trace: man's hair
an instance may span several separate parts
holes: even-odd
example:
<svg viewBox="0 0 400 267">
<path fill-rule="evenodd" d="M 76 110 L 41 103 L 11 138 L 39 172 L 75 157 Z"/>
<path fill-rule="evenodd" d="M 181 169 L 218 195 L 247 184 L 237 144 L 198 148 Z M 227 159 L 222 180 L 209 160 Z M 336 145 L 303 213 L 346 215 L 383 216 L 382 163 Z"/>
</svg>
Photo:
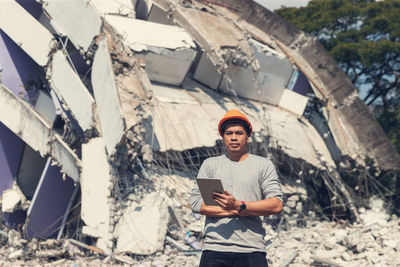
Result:
<svg viewBox="0 0 400 267">
<path fill-rule="evenodd" d="M 224 134 L 227 126 L 229 124 L 240 124 L 245 130 L 247 134 L 247 136 L 250 136 L 250 128 L 248 124 L 243 120 L 234 118 L 235 119 L 230 119 L 223 122 L 221 126 L 221 130 L 222 134 Z"/>
</svg>

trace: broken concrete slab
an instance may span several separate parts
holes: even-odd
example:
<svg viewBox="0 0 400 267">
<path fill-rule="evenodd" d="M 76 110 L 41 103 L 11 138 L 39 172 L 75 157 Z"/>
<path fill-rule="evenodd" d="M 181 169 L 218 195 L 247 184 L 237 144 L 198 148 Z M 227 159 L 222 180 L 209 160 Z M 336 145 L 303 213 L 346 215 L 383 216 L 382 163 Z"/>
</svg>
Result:
<svg viewBox="0 0 400 267">
<path fill-rule="evenodd" d="M 135 19 L 125 18 L 118 16 L 106 16 L 106 21 L 112 25 L 117 30 L 122 33 L 126 32 L 126 42 L 131 46 L 134 51 L 139 52 L 148 49 L 152 51 L 156 51 L 157 47 L 169 49 L 187 48 L 190 49 L 196 48 L 193 40 L 184 29 L 177 26 L 166 25 Z M 165 38 L 160 38 L 159 32 L 165 33 Z"/>
<path fill-rule="evenodd" d="M 53 133 L 53 142 L 51 142 L 51 154 L 54 159 L 60 164 L 62 168 L 62 172 L 67 174 L 70 177 L 76 182 L 79 182 L 80 176 L 81 162 L 77 156 L 65 143 L 59 135 Z"/>
<path fill-rule="evenodd" d="M 118 15 L 122 16 L 127 17 L 135 18 L 135 8 L 133 4 L 134 1 L 130 0 L 106 0 L 108 1 L 100 0 L 91 0 L 91 4 L 95 7 L 102 16 L 109 14 Z"/>
<path fill-rule="evenodd" d="M 81 164 L 79 159 L 76 155 L 62 140 L 60 136 L 54 132 L 52 130 L 50 126 L 29 104 L 23 101 L 16 96 L 7 88 L 1 84 L 0 87 L 0 121 L 9 129 L 14 133 L 17 133 L 18 136 L 32 148 L 40 153 L 42 156 L 47 155 L 51 155 L 61 164 L 63 171 L 76 181 L 79 181 Z M 9 113 L 11 109 L 13 112 Z"/>
<path fill-rule="evenodd" d="M 175 87 L 159 84 L 153 84 L 152 89 L 154 97 L 154 108 L 152 114 L 152 129 L 147 132 L 154 132 L 154 136 L 152 146 L 154 150 L 159 151 L 177 150 L 178 151 L 199 147 L 213 147 L 220 138 L 217 128 L 219 119 L 217 114 L 224 114 L 227 109 L 237 108 L 232 100 L 209 89 L 192 80 L 188 79 L 183 82 L 183 88 Z"/>
<path fill-rule="evenodd" d="M 158 84 L 153 84 L 152 88 L 155 102 L 152 118 L 153 122 L 154 139 L 152 145 L 153 149 L 157 151 L 177 150 L 180 151 L 197 147 L 211 147 L 215 145 L 215 141 L 219 139 L 217 128 L 218 123 L 212 123 L 216 118 L 217 114 L 224 114 L 224 109 L 212 98 L 215 97 L 223 102 L 223 97 L 218 98 L 218 94 L 213 91 L 191 81 L 192 84 L 185 86 L 188 90 L 181 88 Z M 227 102 L 228 106 L 232 107 L 233 102 Z M 171 138 L 172 132 L 176 137 Z"/>
<path fill-rule="evenodd" d="M 19 189 L 17 185 L 14 182 L 13 187 L 4 191 L 3 192 L 1 206 L 2 204 L 2 212 L 6 212 L 11 213 L 15 211 L 16 209 L 21 203 L 26 201 L 25 197 Z"/>
<path fill-rule="evenodd" d="M 115 16 L 106 16 L 106 21 L 117 31 L 122 35 L 126 35 L 125 42 L 135 53 L 135 57 L 144 59 L 146 71 L 151 81 L 160 82 L 175 85 L 180 85 L 189 69 L 196 55 L 196 47 L 194 41 L 181 27 L 160 24 L 146 21 Z M 160 38 L 159 33 L 163 32 L 164 38 Z"/>
<path fill-rule="evenodd" d="M 238 53 L 250 58 L 252 53 L 250 46 L 247 41 L 243 31 L 224 16 L 217 13 L 208 12 L 208 10 L 204 12 L 200 9 L 190 8 L 185 7 L 176 2 L 161 0 L 155 0 L 154 2 L 166 10 L 171 10 L 174 20 L 190 34 L 200 45 L 206 52 L 210 54 L 210 58 L 220 66 L 224 66 L 225 62 L 222 57 L 226 53 L 225 48 L 234 48 Z"/>
<path fill-rule="evenodd" d="M 113 184 L 111 173 L 111 167 L 107 160 L 105 145 L 103 138 L 93 138 L 86 144 L 82 144 L 82 171 L 80 183 L 81 185 L 81 217 L 85 224 L 82 230 L 84 234 L 88 234 L 94 237 L 111 240 L 110 231 L 112 206 L 110 201 Z M 110 251 L 111 247 L 106 248 L 102 247 L 100 248 Z"/>
<path fill-rule="evenodd" d="M 51 69 L 48 70 L 49 80 L 51 86 L 55 91 L 60 100 L 68 105 L 73 115 L 81 127 L 83 131 L 88 131 L 95 127 L 94 116 L 94 100 L 78 75 L 71 67 L 64 55 L 61 51 L 56 52 L 51 63 Z"/>
<path fill-rule="evenodd" d="M 19 137 L 21 138 L 32 147 L 43 155 L 49 151 L 46 140 L 50 135 L 51 128 L 32 107 L 18 98 L 9 90 L 2 85 L 0 95 L 0 103 L 3 103 L 0 107 L 1 113 L 0 112 L 1 120 L 9 129 L 15 133 L 18 133 Z M 11 117 L 10 110 L 14 110 Z"/>
<path fill-rule="evenodd" d="M 165 152 L 170 150 L 181 151 L 201 147 L 213 147 L 220 138 L 217 129 L 219 118 L 218 114 L 224 114 L 228 109 L 239 108 L 248 116 L 253 126 L 253 134 L 250 141 L 257 144 L 265 142 L 265 138 L 270 138 L 268 146 L 272 149 L 278 149 L 295 159 L 301 159 L 316 167 L 321 164 L 321 155 L 328 166 L 334 168 L 335 164 L 322 138 L 313 126 L 304 117 L 300 123 L 297 115 L 277 107 L 254 101 L 239 98 L 239 102 L 233 100 L 188 79 L 183 84 L 183 89 L 164 85 L 153 85 L 153 93 L 155 102 L 152 116 L 153 122 L 154 140 L 152 146 L 155 151 Z M 243 103 L 239 106 L 235 103 Z"/>
<path fill-rule="evenodd" d="M 122 114 L 123 112 L 126 125 L 126 129 L 129 129 L 141 121 L 137 116 L 137 110 L 141 104 L 141 99 L 146 99 L 151 96 L 151 84 L 146 72 L 145 72 L 144 67 L 132 56 L 132 50 L 119 39 L 119 34 L 109 24 L 105 22 L 104 29 L 110 55 L 121 55 L 117 58 L 112 58 L 115 82 L 118 89 L 118 93 L 121 104 Z"/>
<path fill-rule="evenodd" d="M 0 2 L 0 27 L 15 43 L 20 45 L 23 50 L 40 66 L 46 66 L 50 52 L 55 45 L 54 39 L 51 33 L 44 27 L 21 6 L 16 1 L 10 0 L 5 0 Z M 23 27 L 20 25 L 26 25 Z"/>
<path fill-rule="evenodd" d="M 293 91 L 286 89 L 285 89 L 282 94 L 278 104 L 279 106 L 296 114 L 301 117 L 303 114 L 308 101 L 308 97 L 306 97 Z"/>
<path fill-rule="evenodd" d="M 193 78 L 198 81 L 212 89 L 217 90 L 218 90 L 219 87 L 223 76 L 218 68 L 215 63 L 213 63 L 206 52 L 202 52 L 202 54 L 196 67 Z"/>
<path fill-rule="evenodd" d="M 148 21 L 168 25 L 175 25 L 172 15 L 170 14 L 161 7 L 158 5 L 154 3 L 152 3 L 149 13 L 146 19 Z"/>
<path fill-rule="evenodd" d="M 144 59 L 146 64 L 145 69 L 151 81 L 174 85 L 180 85 L 183 81 L 187 73 L 195 58 L 196 54 L 195 50 L 189 49 L 178 49 L 174 51 L 164 50 L 156 53 L 151 52 L 138 55 L 136 57 Z"/>
<path fill-rule="evenodd" d="M 94 58 L 91 75 L 92 84 L 102 132 L 106 146 L 108 154 L 112 155 L 120 142 L 125 130 L 125 124 L 124 115 L 122 114 L 121 105 L 114 75 L 113 68 L 106 40 L 104 39 L 100 41 L 100 42 Z"/>
<path fill-rule="evenodd" d="M 221 22 L 229 18 L 222 16 L 217 13 L 199 12 L 195 9 L 184 8 L 179 5 L 171 7 L 171 3 L 161 0 L 157 0 L 156 3 L 173 14 L 175 20 L 187 30 L 191 34 L 195 37 L 205 51 L 202 56 L 195 72 L 194 78 L 213 89 L 218 89 L 225 93 L 272 104 L 279 105 L 283 93 L 289 84 L 295 70 L 286 56 L 266 45 L 254 40 L 247 41 L 247 39 L 237 25 L 228 23 L 210 23 L 218 21 Z M 301 108 L 292 107 L 292 110 L 302 114 Z M 282 104 L 290 104 L 285 100 L 290 93 L 285 93 L 285 99 L 282 100 Z M 207 77 L 211 69 L 214 74 L 211 80 Z M 210 30 L 209 25 L 215 25 L 216 31 Z M 220 39 L 215 33 L 219 34 L 223 33 L 224 39 Z M 220 82 L 221 77 L 218 72 L 223 74 L 222 82 Z"/>
<path fill-rule="evenodd" d="M 102 21 L 100 15 L 90 2 L 83 0 L 60 1 L 56 0 L 43 0 L 43 9 L 49 14 L 51 18 L 50 23 L 60 35 L 68 37 L 77 49 L 82 49 L 86 52 L 93 40 L 100 32 Z"/>
<path fill-rule="evenodd" d="M 316 130 L 307 119 L 303 118 L 299 121 L 297 116 L 294 115 L 277 107 L 272 107 L 265 110 L 265 112 L 259 116 L 261 124 L 263 119 L 269 118 L 270 121 L 268 127 L 264 128 L 273 139 L 270 145 L 271 148 L 282 149 L 286 154 L 292 158 L 305 160 L 308 163 L 316 167 L 320 167 L 321 161 L 335 170 L 335 164 L 322 138 Z M 286 129 L 292 129 L 289 131 Z"/>
<path fill-rule="evenodd" d="M 126 209 L 122 212 L 123 214 L 118 223 L 114 232 L 114 235 L 117 241 L 115 253 L 121 253 L 125 252 L 140 255 L 150 255 L 163 250 L 165 236 L 167 232 L 167 227 L 169 220 L 169 214 L 166 199 L 168 197 L 161 192 L 152 192 L 144 197 L 140 203 L 133 203 Z"/>
<path fill-rule="evenodd" d="M 236 94 L 245 98 L 278 105 L 284 90 L 287 86 L 294 70 L 294 69 L 289 60 L 270 48 L 254 40 L 250 41 L 254 53 L 254 57 L 257 62 L 246 67 L 234 64 L 229 64 L 222 82 L 220 88 L 224 92 L 230 94 Z"/>
<path fill-rule="evenodd" d="M 59 167 L 51 165 L 52 159 L 48 158 L 44 169 L 27 214 L 27 222 L 25 225 L 25 234 L 28 239 L 37 238 L 37 239 L 56 238 L 61 226 L 62 220 L 66 212 L 68 212 L 67 208 L 74 191 L 74 181 L 68 177 L 63 178 L 63 176 Z"/>
<path fill-rule="evenodd" d="M 201 57 L 194 73 L 194 79 L 195 79 L 211 88 L 231 95 L 238 96 L 271 104 L 279 105 L 283 92 L 288 85 L 294 71 L 295 70 L 287 58 L 271 48 L 252 39 L 250 43 L 254 52 L 254 61 L 250 64 L 245 65 L 237 64 L 232 62 L 228 64 L 223 74 L 220 74 L 222 69 L 213 62 L 208 53 L 204 52 Z M 289 104 L 285 99 L 282 103 Z M 289 92 L 284 95 L 287 99 Z M 302 113 L 301 109 L 295 112 Z M 297 108 L 293 107 L 292 111 Z M 306 98 L 300 98 L 303 100 Z"/>
<path fill-rule="evenodd" d="M 145 89 L 142 82 L 150 83 L 146 74 L 143 69 L 136 68 L 136 70 L 130 72 L 129 76 L 122 75 L 116 78 L 116 81 L 118 85 L 118 89 L 120 98 L 122 111 L 125 116 L 124 117 L 126 125 L 126 129 L 128 129 L 140 122 L 140 120 L 137 116 L 137 112 L 134 110 L 140 105 L 140 101 L 137 99 L 137 95 L 145 95 L 146 93 Z"/>
</svg>

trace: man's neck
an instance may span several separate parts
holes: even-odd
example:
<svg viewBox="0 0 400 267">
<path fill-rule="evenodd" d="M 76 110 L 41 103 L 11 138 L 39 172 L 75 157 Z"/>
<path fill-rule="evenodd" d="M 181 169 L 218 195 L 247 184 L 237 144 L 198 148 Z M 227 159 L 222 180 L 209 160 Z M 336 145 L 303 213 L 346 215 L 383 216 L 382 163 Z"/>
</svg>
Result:
<svg viewBox="0 0 400 267">
<path fill-rule="evenodd" d="M 233 161 L 238 162 L 245 160 L 249 155 L 249 153 L 247 152 L 238 154 L 234 153 L 228 153 L 228 155 L 229 159 Z"/>
</svg>

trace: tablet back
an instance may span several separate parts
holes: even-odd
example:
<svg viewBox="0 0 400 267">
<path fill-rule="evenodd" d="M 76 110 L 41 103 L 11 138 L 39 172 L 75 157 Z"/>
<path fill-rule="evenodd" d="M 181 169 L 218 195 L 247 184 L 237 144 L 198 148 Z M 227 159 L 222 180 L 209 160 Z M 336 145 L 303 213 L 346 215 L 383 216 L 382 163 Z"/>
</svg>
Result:
<svg viewBox="0 0 400 267">
<path fill-rule="evenodd" d="M 211 193 L 216 192 L 223 193 L 224 191 L 221 180 L 212 178 L 213 179 L 207 178 L 196 178 L 196 181 L 202 195 L 203 200 L 205 204 L 205 205 L 218 206 L 218 204 L 213 198 L 213 194 Z"/>
</svg>

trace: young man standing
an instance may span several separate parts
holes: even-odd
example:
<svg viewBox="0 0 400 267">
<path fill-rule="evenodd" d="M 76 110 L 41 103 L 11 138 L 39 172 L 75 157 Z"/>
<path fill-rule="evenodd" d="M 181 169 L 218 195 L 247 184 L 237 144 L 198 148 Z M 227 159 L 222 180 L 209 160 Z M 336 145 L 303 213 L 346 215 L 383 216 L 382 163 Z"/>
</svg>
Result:
<svg viewBox="0 0 400 267">
<path fill-rule="evenodd" d="M 226 154 L 216 157 L 209 158 L 204 161 L 198 173 L 198 178 L 212 178 L 221 179 L 225 190 L 223 194 L 214 193 L 214 197 L 219 206 L 209 206 L 204 204 L 197 184 L 193 188 L 190 201 L 192 211 L 206 216 L 204 235 L 203 251 L 199 267 L 230 267 L 234 266 L 253 267 L 260 267 L 267 266 L 264 237 L 265 233 L 260 216 L 266 216 L 280 213 L 283 207 L 281 186 L 274 167 L 271 161 L 265 158 L 247 153 L 247 143 L 252 131 L 252 125 L 245 115 L 237 110 L 229 110 L 221 120 L 218 126 L 219 133 L 223 138 Z"/>
</svg>

